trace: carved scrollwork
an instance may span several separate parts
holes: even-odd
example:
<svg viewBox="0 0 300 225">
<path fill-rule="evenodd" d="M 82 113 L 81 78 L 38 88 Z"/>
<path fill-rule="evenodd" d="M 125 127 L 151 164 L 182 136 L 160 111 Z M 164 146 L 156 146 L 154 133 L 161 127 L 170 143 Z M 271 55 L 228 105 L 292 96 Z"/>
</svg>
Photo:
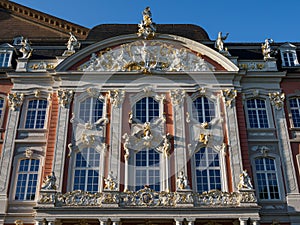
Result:
<svg viewBox="0 0 300 225">
<path fill-rule="evenodd" d="M 118 46 L 112 49 L 108 49 L 92 54 L 89 61 L 79 66 L 77 69 L 81 71 L 125 71 L 129 72 L 136 71 L 146 74 L 153 74 L 163 72 L 202 71 L 212 71 L 215 69 L 212 65 L 205 61 L 199 53 L 196 53 L 189 49 L 168 44 L 162 41 L 148 40 L 142 40 Z"/>
<path fill-rule="evenodd" d="M 52 204 L 56 207 L 66 206 L 73 207 L 91 206 L 98 207 L 124 207 L 162 207 L 160 206 L 176 207 L 180 204 L 180 207 L 189 207 L 193 206 L 202 207 L 237 207 L 243 204 L 256 204 L 257 202 L 255 195 L 254 190 L 241 190 L 237 192 L 230 193 L 217 190 L 212 190 L 201 194 L 188 191 L 166 192 L 158 192 L 151 189 L 147 186 L 144 188 L 135 192 L 132 191 L 120 192 L 112 190 L 105 190 L 101 193 L 91 193 L 79 190 L 61 194 L 54 191 L 41 191 L 40 196 L 39 204 Z"/>
<path fill-rule="evenodd" d="M 59 103 L 61 107 L 65 108 L 70 104 L 73 97 L 73 92 L 74 94 L 73 90 L 65 90 L 61 89 L 57 91 L 58 96 L 59 100 Z"/>
<path fill-rule="evenodd" d="M 281 110 L 284 104 L 285 96 L 285 94 L 283 93 L 277 92 L 273 92 L 275 93 L 269 93 L 269 97 L 272 105 L 274 106 L 276 110 Z"/>
<path fill-rule="evenodd" d="M 116 89 L 112 91 L 109 91 L 109 97 L 111 104 L 115 107 L 120 107 L 122 104 L 125 98 L 125 92 L 124 90 L 120 90 Z"/>
<path fill-rule="evenodd" d="M 24 98 L 24 94 L 22 93 L 14 92 L 16 93 L 9 93 L 8 96 L 8 100 L 10 109 L 14 111 L 18 109 L 19 109 L 23 102 Z"/>
<path fill-rule="evenodd" d="M 176 90 L 170 90 L 170 94 L 172 103 L 174 106 L 179 106 L 183 104 L 184 100 L 185 96 L 186 98 L 186 92 L 184 90 L 178 89 L 174 89 Z"/>
<path fill-rule="evenodd" d="M 222 91 L 225 104 L 227 105 L 225 106 L 231 106 L 232 102 L 234 101 L 237 96 L 237 90 L 231 89 L 226 89 Z"/>
</svg>

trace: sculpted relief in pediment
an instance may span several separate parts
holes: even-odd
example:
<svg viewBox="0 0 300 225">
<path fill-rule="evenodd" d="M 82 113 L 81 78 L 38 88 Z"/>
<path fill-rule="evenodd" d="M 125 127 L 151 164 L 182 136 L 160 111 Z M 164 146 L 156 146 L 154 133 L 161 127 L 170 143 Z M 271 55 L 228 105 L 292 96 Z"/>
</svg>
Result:
<svg viewBox="0 0 300 225">
<path fill-rule="evenodd" d="M 129 72 L 134 71 L 146 73 L 173 72 L 213 71 L 214 67 L 203 59 L 200 53 L 196 53 L 184 47 L 174 45 L 163 41 L 145 40 L 137 41 L 130 43 L 121 45 L 114 48 L 109 48 L 105 50 L 92 54 L 90 60 L 78 67 L 78 70 L 83 71 L 120 71 Z"/>
</svg>

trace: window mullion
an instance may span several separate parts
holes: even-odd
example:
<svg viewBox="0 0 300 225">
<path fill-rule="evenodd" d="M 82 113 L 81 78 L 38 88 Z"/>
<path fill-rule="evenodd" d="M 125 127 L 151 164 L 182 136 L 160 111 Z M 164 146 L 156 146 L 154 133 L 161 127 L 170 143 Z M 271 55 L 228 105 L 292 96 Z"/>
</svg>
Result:
<svg viewBox="0 0 300 225">
<path fill-rule="evenodd" d="M 204 98 L 202 95 L 201 100 L 201 104 L 202 102 L 201 107 L 202 113 L 203 117 L 202 115 L 203 121 L 202 120 L 203 123 L 206 122 L 205 106 L 204 103 Z"/>
<path fill-rule="evenodd" d="M 149 97 L 147 97 L 146 100 L 146 121 L 150 122 L 149 121 Z"/>
</svg>

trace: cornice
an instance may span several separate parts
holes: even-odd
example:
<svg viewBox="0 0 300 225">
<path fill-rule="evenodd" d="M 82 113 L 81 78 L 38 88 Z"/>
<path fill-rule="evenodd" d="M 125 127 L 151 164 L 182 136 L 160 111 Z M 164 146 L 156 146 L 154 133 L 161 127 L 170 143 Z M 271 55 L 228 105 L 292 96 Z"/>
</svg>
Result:
<svg viewBox="0 0 300 225">
<path fill-rule="evenodd" d="M 4 0 L 0 0 L 0 7 L 5 9 L 14 15 L 18 17 L 21 17 L 30 21 L 41 24 L 45 26 L 59 31 L 66 34 L 66 38 L 70 35 L 67 33 L 71 32 L 77 37 L 80 39 L 84 39 L 86 38 L 89 31 L 89 29 L 85 27 L 64 20 L 36 10 L 26 7 L 10 1 Z"/>
</svg>

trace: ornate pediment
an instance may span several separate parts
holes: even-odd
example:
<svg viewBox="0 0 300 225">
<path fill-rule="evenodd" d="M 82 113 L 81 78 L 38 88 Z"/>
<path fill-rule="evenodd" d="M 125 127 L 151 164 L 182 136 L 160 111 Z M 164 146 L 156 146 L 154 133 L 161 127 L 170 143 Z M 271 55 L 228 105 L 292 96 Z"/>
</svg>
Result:
<svg viewBox="0 0 300 225">
<path fill-rule="evenodd" d="M 80 71 L 120 71 L 129 72 L 133 71 L 142 72 L 146 74 L 160 72 L 178 72 L 183 71 L 187 72 L 198 71 L 213 71 L 214 67 L 203 59 L 200 53 L 196 53 L 187 48 L 169 43 L 164 41 L 150 40 L 143 40 L 141 41 L 135 41 L 131 43 L 121 45 L 114 48 L 109 48 L 92 54 L 90 60 L 76 68 Z"/>
</svg>

